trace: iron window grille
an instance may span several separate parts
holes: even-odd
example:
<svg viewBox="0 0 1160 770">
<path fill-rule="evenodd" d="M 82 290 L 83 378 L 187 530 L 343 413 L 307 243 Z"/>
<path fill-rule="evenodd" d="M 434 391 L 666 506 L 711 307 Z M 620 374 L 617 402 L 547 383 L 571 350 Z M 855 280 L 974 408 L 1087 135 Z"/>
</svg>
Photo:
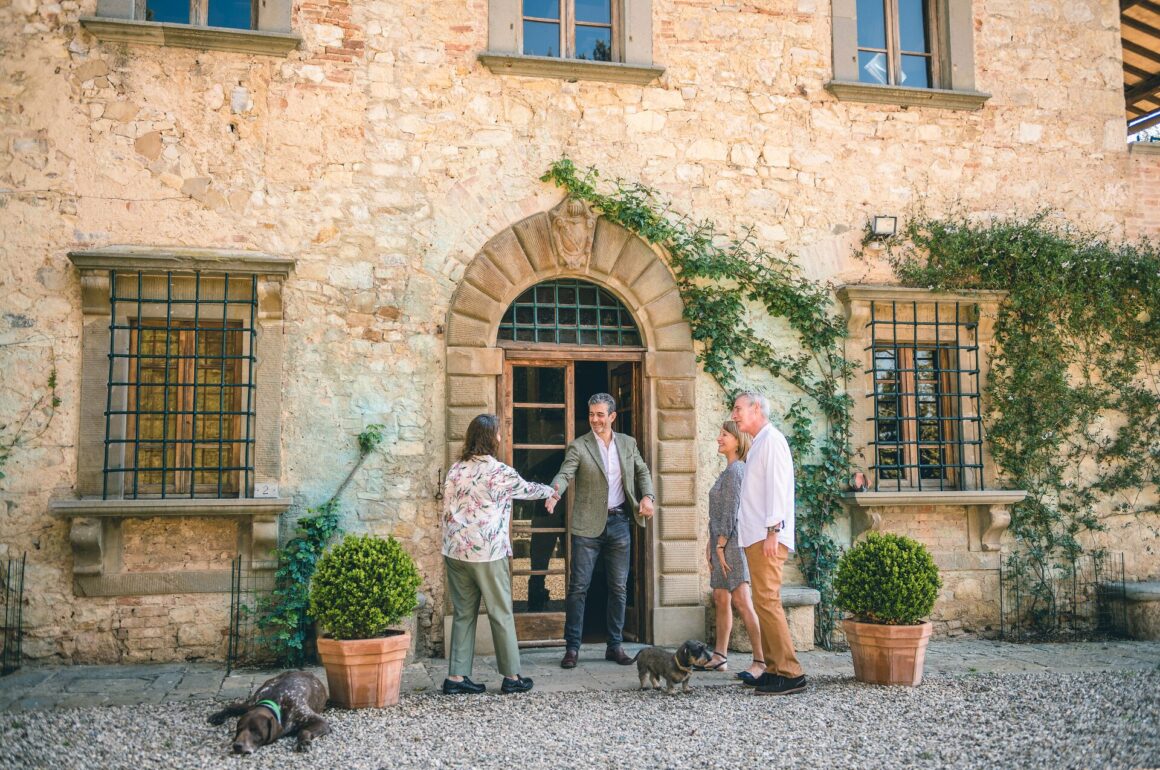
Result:
<svg viewBox="0 0 1160 770">
<path fill-rule="evenodd" d="M 254 478 L 254 349 L 258 295 L 257 276 L 208 275 L 199 271 L 189 275 L 110 271 L 110 341 L 102 488 L 103 499 L 176 498 L 245 498 Z"/>
<path fill-rule="evenodd" d="M 873 387 L 869 394 L 873 406 L 871 443 L 876 491 L 914 489 L 919 491 L 983 489 L 982 426 L 979 404 L 979 349 L 977 341 L 977 307 L 954 303 L 953 317 L 944 303 L 871 302 L 871 368 Z"/>
<path fill-rule="evenodd" d="M 641 336 L 630 311 L 608 291 L 588 282 L 572 279 L 561 279 L 542 283 L 528 289 L 508 308 L 500 322 L 498 339 L 519 342 L 635 347 L 641 346 Z"/>
</svg>

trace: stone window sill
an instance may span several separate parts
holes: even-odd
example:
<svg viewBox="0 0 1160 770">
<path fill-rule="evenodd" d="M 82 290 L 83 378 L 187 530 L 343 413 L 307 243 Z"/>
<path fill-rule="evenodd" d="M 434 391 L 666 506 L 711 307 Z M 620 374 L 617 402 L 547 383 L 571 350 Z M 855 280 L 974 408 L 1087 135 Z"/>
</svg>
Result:
<svg viewBox="0 0 1160 770">
<path fill-rule="evenodd" d="M 848 493 L 843 496 L 844 503 L 862 508 L 875 507 L 896 507 L 946 505 L 950 506 L 987 505 L 1010 505 L 1025 499 L 1027 491 L 1017 490 L 917 491 L 903 490 L 882 492 L 858 492 Z"/>
<path fill-rule="evenodd" d="M 159 517 L 206 517 L 227 516 L 244 517 L 277 515 L 287 510 L 291 503 L 291 498 L 245 498 L 223 499 L 189 498 L 117 500 L 111 499 L 55 499 L 50 501 L 50 511 L 55 515 L 68 518 L 79 517 L 101 518 L 105 517 L 128 518 Z"/>
<path fill-rule="evenodd" d="M 863 102 L 909 106 L 922 106 L 953 110 L 973 111 L 981 108 L 992 95 L 982 92 L 916 88 L 844 81 L 831 81 L 824 87 L 841 101 Z"/>
<path fill-rule="evenodd" d="M 587 80 L 645 85 L 662 75 L 666 69 L 661 67 L 610 62 L 602 62 L 485 52 L 478 55 L 478 59 L 494 74 L 565 79 L 569 81 Z"/>
<path fill-rule="evenodd" d="M 274 56 L 284 56 L 299 46 L 302 37 L 291 33 L 211 27 L 99 17 L 81 17 L 80 22 L 84 28 L 100 40 L 105 41 L 181 47 Z"/>
<path fill-rule="evenodd" d="M 278 544 L 279 516 L 291 506 L 291 498 L 249 499 L 191 499 L 115 500 L 70 498 L 50 500 L 49 507 L 53 514 L 70 520 L 70 542 L 72 546 L 74 589 L 77 596 L 127 596 L 190 593 L 228 593 L 231 589 L 231 570 L 128 572 L 121 570 L 121 522 L 127 518 L 179 517 L 233 517 L 248 519 L 249 527 L 243 526 L 243 565 L 250 570 L 271 570 L 277 566 L 270 555 Z"/>
<path fill-rule="evenodd" d="M 850 510 L 852 540 L 856 540 L 868 533 L 882 530 L 882 508 L 930 506 L 965 507 L 968 511 L 969 551 L 997 552 L 1001 550 L 1001 539 L 1011 521 L 1010 507 L 1027 497 L 1027 491 L 1020 490 L 931 491 L 925 492 L 904 490 L 884 492 L 856 492 L 843 495 L 842 504 Z"/>
<path fill-rule="evenodd" d="M 1151 155 L 1160 155 L 1160 142 L 1135 142 L 1128 145 L 1130 154 Z"/>
</svg>

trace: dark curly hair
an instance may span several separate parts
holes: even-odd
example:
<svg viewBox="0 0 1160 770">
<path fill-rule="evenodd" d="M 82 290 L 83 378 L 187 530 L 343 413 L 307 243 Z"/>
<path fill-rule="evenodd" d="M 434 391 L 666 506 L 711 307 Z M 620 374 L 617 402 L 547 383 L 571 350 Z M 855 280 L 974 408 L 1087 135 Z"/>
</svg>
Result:
<svg viewBox="0 0 1160 770">
<path fill-rule="evenodd" d="M 463 450 L 459 458 L 460 461 L 466 461 L 476 456 L 490 455 L 495 456 L 499 450 L 499 442 L 497 436 L 499 425 L 499 418 L 493 414 L 481 414 L 473 418 L 467 429 Z"/>
</svg>

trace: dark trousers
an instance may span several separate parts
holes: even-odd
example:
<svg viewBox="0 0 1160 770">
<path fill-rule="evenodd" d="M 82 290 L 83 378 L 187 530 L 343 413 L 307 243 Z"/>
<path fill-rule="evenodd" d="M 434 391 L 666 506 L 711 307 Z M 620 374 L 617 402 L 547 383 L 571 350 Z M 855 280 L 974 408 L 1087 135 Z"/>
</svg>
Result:
<svg viewBox="0 0 1160 770">
<path fill-rule="evenodd" d="M 618 647 L 622 643 L 627 594 L 627 580 L 630 566 L 631 548 L 631 527 L 628 516 L 623 514 L 610 514 L 604 531 L 597 538 L 571 534 L 572 557 L 566 603 L 565 641 L 567 649 L 576 650 L 580 649 L 583 630 L 586 598 L 597 561 L 603 553 L 607 587 L 607 611 L 608 647 Z"/>
</svg>

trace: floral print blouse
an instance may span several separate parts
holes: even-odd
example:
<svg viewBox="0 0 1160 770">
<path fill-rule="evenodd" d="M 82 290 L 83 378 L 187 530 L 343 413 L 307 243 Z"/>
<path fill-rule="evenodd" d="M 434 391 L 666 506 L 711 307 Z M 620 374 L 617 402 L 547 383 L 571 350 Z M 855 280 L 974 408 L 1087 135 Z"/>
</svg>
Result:
<svg viewBox="0 0 1160 770">
<path fill-rule="evenodd" d="M 554 490 L 548 485 L 525 481 L 517 471 L 487 454 L 456 462 L 447 473 L 444 491 L 442 555 L 462 561 L 487 562 L 512 556 L 509 529 L 513 499 L 544 499 L 552 496 Z"/>
</svg>

